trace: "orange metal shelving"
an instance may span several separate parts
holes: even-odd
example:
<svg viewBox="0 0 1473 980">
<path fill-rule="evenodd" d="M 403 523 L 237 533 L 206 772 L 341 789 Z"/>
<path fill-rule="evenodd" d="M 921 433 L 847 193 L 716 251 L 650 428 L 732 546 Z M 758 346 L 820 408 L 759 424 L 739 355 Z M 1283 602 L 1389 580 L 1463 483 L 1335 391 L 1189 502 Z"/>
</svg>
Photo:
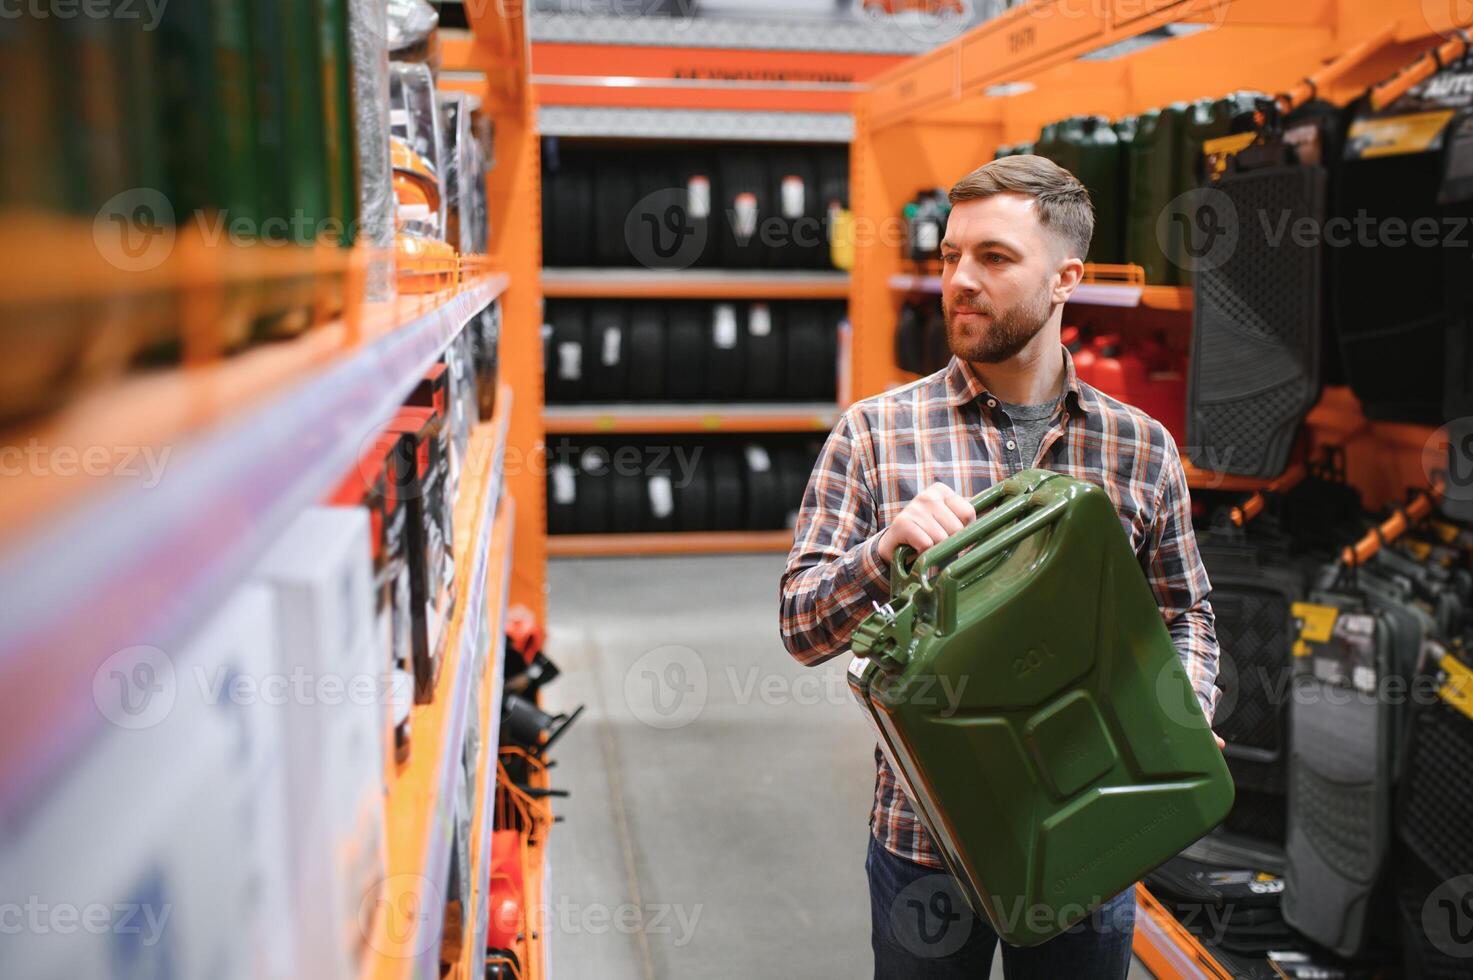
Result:
<svg viewBox="0 0 1473 980">
<path fill-rule="evenodd" d="M 734 404 L 672 405 L 646 406 L 622 405 L 585 405 L 549 406 L 544 411 L 544 427 L 549 435 L 558 434 L 752 432 L 826 432 L 835 424 L 840 410 L 834 405 L 790 405 Z"/>
<path fill-rule="evenodd" d="M 781 299 L 847 299 L 850 287 L 848 275 L 841 272 L 794 272 L 786 270 L 686 270 L 675 272 L 641 269 L 543 269 L 541 276 L 541 286 L 545 297 L 578 298 L 730 299 L 776 300 Z"/>
</svg>

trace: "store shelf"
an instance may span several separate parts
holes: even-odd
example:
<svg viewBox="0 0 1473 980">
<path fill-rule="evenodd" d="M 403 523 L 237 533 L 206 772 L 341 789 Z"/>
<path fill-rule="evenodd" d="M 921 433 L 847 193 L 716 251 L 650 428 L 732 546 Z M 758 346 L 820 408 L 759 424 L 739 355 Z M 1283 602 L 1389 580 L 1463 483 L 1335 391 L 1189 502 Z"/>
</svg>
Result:
<svg viewBox="0 0 1473 980">
<path fill-rule="evenodd" d="M 1192 309 L 1192 291 L 1190 287 L 1138 285 L 1084 282 L 1075 288 L 1070 302 L 1083 305 L 1118 307 L 1142 307 L 1165 310 L 1187 311 Z M 939 295 L 941 291 L 941 277 L 937 275 L 925 275 L 902 273 L 889 277 L 889 286 L 896 291 Z"/>
<path fill-rule="evenodd" d="M 542 136 L 679 140 L 706 140 L 726 143 L 742 141 L 818 143 L 850 143 L 854 134 L 854 118 L 848 112 L 787 112 L 752 110 L 696 109 L 587 105 L 545 105 L 538 107 L 538 128 Z M 591 80 L 579 78 L 576 83 L 587 86 Z M 675 83 L 665 80 L 663 87 L 674 87 Z"/>
<path fill-rule="evenodd" d="M 678 271 L 639 269 L 563 268 L 542 270 L 541 283 L 544 296 L 550 298 L 688 298 L 769 300 L 786 299 L 844 299 L 848 297 L 849 275 L 841 271 L 731 270 L 686 270 Z"/>
<path fill-rule="evenodd" d="M 959 19 L 955 22 L 902 16 L 879 19 L 861 18 L 800 18 L 692 16 L 624 16 L 532 11 L 528 33 L 534 44 L 556 43 L 806 52 L 837 52 L 915 54 L 958 35 L 967 25 Z"/>
<path fill-rule="evenodd" d="M 115 476 L 50 523 L 32 525 L 0 555 L 0 684 L 26 693 L 0 721 L 0 814 L 8 813 L 104 723 L 92 699 L 90 677 L 117 650 L 141 644 L 176 651 L 303 508 L 328 495 L 464 323 L 501 293 L 507 280 L 496 276 L 425 306 L 377 340 L 339 354 L 310 372 L 286 371 L 273 382 L 269 397 L 256 390 L 245 409 L 235 398 L 219 404 L 237 409 L 178 445 L 147 432 L 130 441 L 121 422 L 57 445 L 159 446 L 170 451 L 155 485 Z"/>
<path fill-rule="evenodd" d="M 689 554 L 710 553 L 785 552 L 791 547 L 794 533 L 790 530 L 767 531 L 624 533 L 583 535 L 548 535 L 547 548 L 549 557 L 594 557 L 647 554 Z"/>
<path fill-rule="evenodd" d="M 375 953 L 370 974 L 376 980 L 413 977 L 429 980 L 439 977 L 440 945 L 444 911 L 444 892 L 455 823 L 454 803 L 463 769 L 460 759 L 471 711 L 488 712 L 497 699 L 493 688 L 489 704 L 477 700 L 487 689 L 475 672 L 486 667 L 488 652 L 500 649 L 501 603 L 508 579 L 510 547 L 515 508 L 512 500 L 500 507 L 500 483 L 509 405 L 503 403 L 494 422 L 477 427 L 467 459 L 475 462 L 474 474 L 463 472 L 459 499 L 455 505 L 457 607 L 446 629 L 442 664 L 432 703 L 414 706 L 411 721 L 413 739 L 410 759 L 389 786 L 386 803 L 388 838 L 386 886 L 391 891 L 380 903 L 370 947 Z M 478 612 L 494 594 L 498 601 L 489 636 L 481 633 Z M 500 669 L 488 672 L 493 684 L 500 676 Z M 505 389 L 497 395 L 509 401 L 510 391 Z"/>
<path fill-rule="evenodd" d="M 1183 454 L 1182 462 L 1188 485 L 1192 490 L 1216 490 L 1234 492 L 1252 492 L 1267 489 L 1278 477 L 1262 478 L 1237 475 L 1200 469 L 1193 465 Z"/>
<path fill-rule="evenodd" d="M 545 431 L 549 434 L 759 432 L 817 432 L 831 429 L 842 410 L 836 405 L 793 403 L 765 404 L 711 404 L 621 405 L 617 404 L 546 406 L 543 415 Z"/>
<path fill-rule="evenodd" d="M 1155 977 L 1177 980 L 1232 980 L 1232 974 L 1224 970 L 1187 929 L 1180 924 L 1150 893 L 1143 883 L 1136 886 L 1136 921 L 1132 951 Z"/>
</svg>

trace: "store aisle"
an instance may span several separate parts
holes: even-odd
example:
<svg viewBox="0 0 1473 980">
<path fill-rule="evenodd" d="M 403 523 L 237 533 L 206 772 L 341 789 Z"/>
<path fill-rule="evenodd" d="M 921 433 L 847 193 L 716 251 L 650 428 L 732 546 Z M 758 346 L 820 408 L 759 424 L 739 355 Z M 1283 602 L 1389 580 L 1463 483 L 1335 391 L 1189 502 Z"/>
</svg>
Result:
<svg viewBox="0 0 1473 980">
<path fill-rule="evenodd" d="M 613 980 L 698 980 L 735 977 L 854 978 L 870 976 L 868 901 L 863 862 L 873 778 L 873 738 L 846 688 L 843 657 L 815 670 L 800 667 L 783 651 L 777 631 L 777 587 L 782 555 L 555 560 L 549 563 L 548 651 L 564 674 L 545 694 L 557 711 L 586 702 L 586 713 L 558 746 L 552 783 L 574 790 L 555 810 L 566 819 L 550 837 L 550 891 L 546 903 L 550 977 Z M 1131 979 L 1150 976 L 1136 964 Z"/>
</svg>

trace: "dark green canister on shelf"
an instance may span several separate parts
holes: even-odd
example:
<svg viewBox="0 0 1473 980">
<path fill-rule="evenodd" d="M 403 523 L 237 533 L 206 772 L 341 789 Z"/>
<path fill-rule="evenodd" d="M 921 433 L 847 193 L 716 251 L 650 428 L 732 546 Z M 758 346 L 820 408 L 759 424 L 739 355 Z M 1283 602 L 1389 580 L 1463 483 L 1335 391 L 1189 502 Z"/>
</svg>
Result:
<svg viewBox="0 0 1473 980">
<path fill-rule="evenodd" d="M 1180 268 L 1166 252 L 1157 235 L 1158 220 L 1176 195 L 1182 127 L 1188 108 L 1187 103 L 1177 102 L 1163 108 L 1146 110 L 1137 117 L 1135 136 L 1130 145 L 1129 157 L 1130 190 L 1127 207 L 1126 230 L 1126 260 L 1143 266 L 1147 283 L 1173 285 L 1180 283 Z"/>
<path fill-rule="evenodd" d="M 849 684 L 878 732 L 880 744 L 965 897 L 1008 943 L 1032 947 L 1057 935 L 1217 824 L 1232 805 L 1234 786 L 1115 508 L 1101 487 L 1043 470 L 1026 470 L 973 498 L 977 520 L 919 557 L 901 547 L 891 566 L 891 601 L 861 622 L 854 632 Z"/>
<path fill-rule="evenodd" d="M 327 185 L 327 212 L 341 245 L 350 246 L 355 238 L 358 204 L 357 169 L 355 163 L 356 132 L 351 94 L 352 83 L 348 23 L 347 0 L 320 0 L 319 11 L 320 55 L 324 114 L 323 129 Z"/>
<path fill-rule="evenodd" d="M 1121 180 L 1123 166 L 1122 149 L 1118 138 L 1108 119 L 1103 116 L 1076 116 L 1061 124 L 1061 138 L 1070 149 L 1069 156 L 1073 165 L 1069 168 L 1088 190 L 1094 207 L 1094 233 L 1087 260 L 1100 263 L 1118 263 L 1122 261 L 1123 246 Z"/>
</svg>

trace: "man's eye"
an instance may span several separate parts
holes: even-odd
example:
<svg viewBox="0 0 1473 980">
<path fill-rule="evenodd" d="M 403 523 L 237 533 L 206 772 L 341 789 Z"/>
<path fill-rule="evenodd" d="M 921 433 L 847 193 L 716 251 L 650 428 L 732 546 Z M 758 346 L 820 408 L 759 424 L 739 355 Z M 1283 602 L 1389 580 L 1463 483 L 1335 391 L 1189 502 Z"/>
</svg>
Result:
<svg viewBox="0 0 1473 980">
<path fill-rule="evenodd" d="M 986 259 L 989 263 L 996 264 L 1000 264 L 1007 261 L 1007 257 L 999 253 L 987 253 Z"/>
<path fill-rule="evenodd" d="M 943 263 L 952 264 L 959 260 L 959 253 L 951 252 L 949 253 L 943 253 L 942 259 Z"/>
</svg>

